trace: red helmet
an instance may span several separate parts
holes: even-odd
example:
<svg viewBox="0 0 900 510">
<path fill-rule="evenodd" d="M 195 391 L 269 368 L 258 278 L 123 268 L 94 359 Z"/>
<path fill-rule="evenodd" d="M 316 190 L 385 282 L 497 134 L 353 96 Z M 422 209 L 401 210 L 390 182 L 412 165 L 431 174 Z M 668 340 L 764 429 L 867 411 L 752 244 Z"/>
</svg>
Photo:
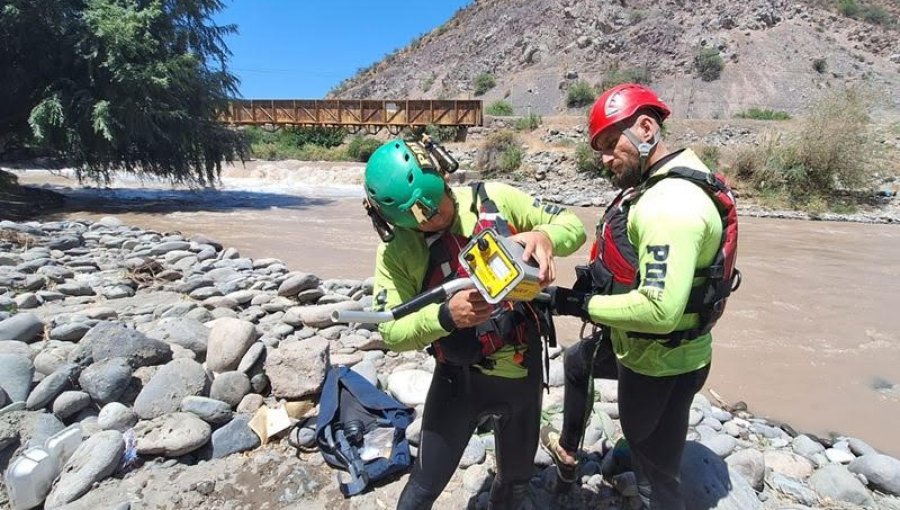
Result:
<svg viewBox="0 0 900 510">
<path fill-rule="evenodd" d="M 595 150 L 599 150 L 595 145 L 595 141 L 601 133 L 611 126 L 632 116 L 641 108 L 645 107 L 654 108 L 658 112 L 660 122 L 667 118 L 671 112 L 670 108 L 650 89 L 642 85 L 631 83 L 618 85 L 603 92 L 593 105 L 589 118 L 589 125 L 590 145 Z"/>
</svg>

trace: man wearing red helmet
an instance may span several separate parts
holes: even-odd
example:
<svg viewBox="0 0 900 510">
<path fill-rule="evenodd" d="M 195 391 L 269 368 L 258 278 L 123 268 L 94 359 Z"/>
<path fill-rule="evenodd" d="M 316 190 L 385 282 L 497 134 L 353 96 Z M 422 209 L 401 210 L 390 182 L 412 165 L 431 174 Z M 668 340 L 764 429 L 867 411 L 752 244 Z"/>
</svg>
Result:
<svg viewBox="0 0 900 510">
<path fill-rule="evenodd" d="M 690 149 L 671 152 L 661 139 L 662 122 L 672 113 L 651 89 L 635 84 L 623 84 L 603 92 L 592 108 L 589 122 L 590 146 L 600 154 L 614 184 L 623 190 L 609 206 L 600 223 L 589 266 L 581 266 L 574 289 L 551 288 L 554 312 L 579 317 L 594 326 L 592 334 L 565 351 L 565 393 L 563 430 L 559 433 L 545 426 L 540 439 L 555 461 L 561 482 L 571 482 L 577 478 L 576 453 L 582 441 L 592 402 L 593 377 L 617 378 L 620 420 L 638 482 L 639 495 L 645 509 L 685 509 L 679 476 L 692 398 L 706 381 L 712 355 L 710 330 L 723 311 L 726 299 L 740 279 L 734 266 L 737 240 L 737 220 L 733 196 L 722 178 L 713 174 Z"/>
</svg>

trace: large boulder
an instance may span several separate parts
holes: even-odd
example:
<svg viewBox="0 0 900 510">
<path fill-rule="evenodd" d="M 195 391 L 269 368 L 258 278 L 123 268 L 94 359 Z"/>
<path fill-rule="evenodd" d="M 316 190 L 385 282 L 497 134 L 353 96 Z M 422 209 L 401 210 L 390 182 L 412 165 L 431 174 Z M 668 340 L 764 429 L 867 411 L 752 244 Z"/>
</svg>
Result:
<svg viewBox="0 0 900 510">
<path fill-rule="evenodd" d="M 0 322 L 0 341 L 5 340 L 14 340 L 29 343 L 39 339 L 44 330 L 44 324 L 36 315 L 28 313 L 19 313 Z"/>
<path fill-rule="evenodd" d="M 256 340 L 256 332 L 255 327 L 251 322 L 233 318 L 223 318 L 215 321 L 209 334 L 207 352 L 207 365 L 213 372 L 224 372 L 237 369 L 243 356 Z"/>
<path fill-rule="evenodd" d="M 79 378 L 79 384 L 82 389 L 89 394 L 94 401 L 100 404 L 104 404 L 118 400 L 127 388 L 132 375 L 132 369 L 127 359 L 123 358 L 112 358 L 96 363 L 83 370 Z"/>
<path fill-rule="evenodd" d="M 184 398 L 193 395 L 202 396 L 207 393 L 209 386 L 209 381 L 206 373 L 201 365 L 194 361 L 186 358 L 181 358 L 172 361 L 159 369 L 142 390 L 135 401 L 134 410 L 141 419 L 149 420 L 170 413 L 178 411 Z"/>
<path fill-rule="evenodd" d="M 192 413 L 177 412 L 158 417 L 150 421 L 143 421 L 138 423 L 134 430 L 137 443 L 137 453 L 143 455 L 159 455 L 167 457 L 178 457 L 199 449 L 210 440 L 211 432 L 211 426 Z"/>
<path fill-rule="evenodd" d="M 0 354 L 0 388 L 2 388 L 13 402 L 20 401 L 25 401 L 28 397 L 31 387 L 34 372 L 34 368 L 31 360 L 21 355 L 15 354 Z"/>
<path fill-rule="evenodd" d="M 172 349 L 163 342 L 148 337 L 139 331 L 129 328 L 122 323 L 105 321 L 97 324 L 86 333 L 80 343 L 90 345 L 90 351 L 93 362 L 98 362 L 108 359 L 120 357 L 126 358 L 134 368 L 164 364 L 172 359 Z"/>
<path fill-rule="evenodd" d="M 864 475 L 868 482 L 869 486 L 891 495 L 900 496 L 900 460 L 889 456 L 875 453 L 864 455 L 856 459 L 849 464 L 848 469 L 853 473 Z"/>
<path fill-rule="evenodd" d="M 151 338 L 162 341 L 171 345 L 178 345 L 192 351 L 198 355 L 205 355 L 207 348 L 210 330 L 199 321 L 183 317 L 170 317 L 161 319 L 154 325 L 146 330 L 146 335 Z"/>
<path fill-rule="evenodd" d="M 125 443 L 121 432 L 109 430 L 96 433 L 81 444 L 66 463 L 59 478 L 46 500 L 45 508 L 54 508 L 76 500 L 86 493 L 97 483 L 111 475 L 119 464 L 125 449 Z"/>
<path fill-rule="evenodd" d="M 277 398 L 298 399 L 318 392 L 324 380 L 325 374 L 329 366 L 329 344 L 326 339 L 319 337 L 313 337 L 305 340 L 282 343 L 279 347 L 270 351 L 265 361 L 264 368 L 271 385 L 272 395 Z"/>
<path fill-rule="evenodd" d="M 865 507 L 873 506 L 874 502 L 871 494 L 857 477 L 852 474 L 846 467 L 838 464 L 829 464 L 815 472 L 809 479 L 809 486 L 821 497 Z"/>
</svg>

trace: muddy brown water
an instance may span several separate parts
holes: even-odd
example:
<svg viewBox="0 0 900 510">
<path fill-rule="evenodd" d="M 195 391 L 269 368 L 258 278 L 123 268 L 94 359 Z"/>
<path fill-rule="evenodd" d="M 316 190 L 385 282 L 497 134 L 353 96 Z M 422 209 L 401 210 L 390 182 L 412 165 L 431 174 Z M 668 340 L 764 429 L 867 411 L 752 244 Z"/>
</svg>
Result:
<svg viewBox="0 0 900 510">
<path fill-rule="evenodd" d="M 753 413 L 788 423 L 798 430 L 823 435 L 834 433 L 856 436 L 891 455 L 900 456 L 900 440 L 896 433 L 900 416 L 900 302 L 896 288 L 900 282 L 900 230 L 897 226 L 781 220 L 742 217 L 738 266 L 744 274 L 743 286 L 730 300 L 726 314 L 715 330 L 713 371 L 706 386 L 730 402 L 745 401 Z M 348 187 L 324 192 L 320 189 L 226 189 L 222 191 L 125 190 L 71 189 L 68 209 L 52 217 L 97 219 L 110 214 L 141 228 L 187 233 L 204 233 L 252 258 L 275 257 L 284 260 L 291 269 L 312 272 L 324 278 L 364 278 L 371 275 L 377 238 L 361 208 L 358 192 Z M 574 266 L 587 259 L 588 243 L 571 257 L 557 260 L 560 285 L 572 284 Z M 564 319 L 559 325 L 560 337 L 568 344 L 577 337 L 578 322 Z M 601 209 L 581 208 L 575 211 L 591 233 Z M 47 176 L 25 177 L 22 182 L 47 182 Z"/>
</svg>

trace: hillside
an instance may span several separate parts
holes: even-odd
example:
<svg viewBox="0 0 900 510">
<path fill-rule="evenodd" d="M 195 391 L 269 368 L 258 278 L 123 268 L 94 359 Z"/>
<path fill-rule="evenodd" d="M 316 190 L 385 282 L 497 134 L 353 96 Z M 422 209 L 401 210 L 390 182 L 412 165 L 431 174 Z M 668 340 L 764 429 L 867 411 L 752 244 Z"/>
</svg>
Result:
<svg viewBox="0 0 900 510">
<path fill-rule="evenodd" d="M 791 2 L 784 0 L 667 0 L 660 2 L 645 0 L 481 0 L 459 11 L 451 20 L 337 86 L 330 96 L 348 98 L 380 97 L 475 98 L 473 84 L 477 75 L 488 72 L 497 84 L 481 97 L 488 103 L 506 97 L 519 115 L 531 110 L 541 114 L 578 113 L 565 107 L 566 90 L 580 79 L 596 86 L 616 73 L 643 73 L 679 116 L 690 118 L 725 118 L 753 107 L 771 108 L 796 113 L 821 95 L 821 91 L 847 84 L 860 84 L 884 98 L 876 102 L 879 111 L 894 117 L 900 112 L 900 31 L 897 24 L 900 8 L 895 0 L 870 1 L 895 22 L 889 27 L 843 16 L 829 0 Z M 719 79 L 703 82 L 693 64 L 700 48 L 716 48 L 725 62 Z"/>
</svg>

